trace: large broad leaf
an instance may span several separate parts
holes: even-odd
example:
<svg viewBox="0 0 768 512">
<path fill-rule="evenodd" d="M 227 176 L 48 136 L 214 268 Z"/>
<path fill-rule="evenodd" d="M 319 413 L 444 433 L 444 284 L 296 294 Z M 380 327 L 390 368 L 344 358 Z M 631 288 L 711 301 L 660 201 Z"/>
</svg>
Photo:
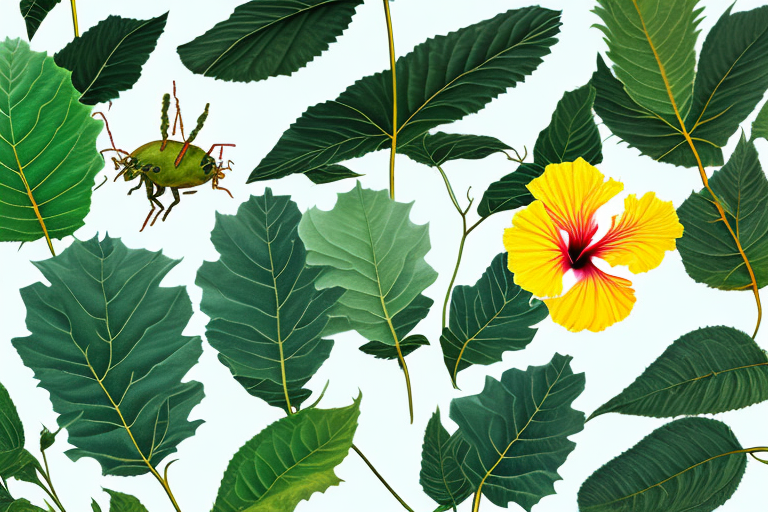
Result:
<svg viewBox="0 0 768 512">
<path fill-rule="evenodd" d="M 14 469 L 24 450 L 25 437 L 22 424 L 17 412 L 16 408 L 9 394 L 4 386 L 0 383 L 0 477 L 6 479 L 13 475 Z"/>
<path fill-rule="evenodd" d="M 474 286 L 457 286 L 452 293 L 449 324 L 443 331 L 440 338 L 446 366 L 450 374 L 453 384 L 456 388 L 458 372 L 474 364 L 488 365 L 502 360 L 503 352 L 521 350 L 531 342 L 537 330 L 531 327 L 547 317 L 548 311 L 544 303 L 533 298 L 531 294 L 514 283 L 514 275 L 507 269 L 507 253 L 501 253 L 495 257 L 490 265 Z"/>
<path fill-rule="evenodd" d="M 299 234 L 307 249 L 307 264 L 315 266 L 323 266 L 325 270 L 314 283 L 319 290 L 341 286 L 345 291 L 332 311 L 333 315 L 345 320 L 350 328 L 355 330 L 369 340 L 395 346 L 407 333 L 400 327 L 409 325 L 411 329 L 428 311 L 431 301 L 420 293 L 435 281 L 437 273 L 423 260 L 430 248 L 427 225 L 414 225 L 409 218 L 412 204 L 398 203 L 390 199 L 386 191 L 363 189 L 358 181 L 356 188 L 346 193 L 339 194 L 336 205 L 329 212 L 313 208 L 305 213 L 299 225 Z M 409 314 L 413 306 L 422 306 L 415 309 L 416 316 Z"/>
<path fill-rule="evenodd" d="M 179 46 L 178 53 L 184 65 L 195 73 L 220 79 L 242 82 L 262 80 L 272 76 L 289 75 L 301 68 L 328 49 L 330 43 L 334 42 L 350 24 L 356 8 L 364 0 L 285 0 L 278 2 L 267 0 L 253 0 L 236 7 L 230 18 L 217 24 L 203 35 L 186 44 Z"/>
<path fill-rule="evenodd" d="M 722 206 L 731 227 L 738 238 L 754 272 L 758 288 L 768 284 L 768 181 L 760 165 L 754 144 L 742 137 L 728 163 L 712 175 L 709 184 Z M 693 193 L 676 211 L 685 229 L 682 238 L 676 243 L 688 274 L 696 281 L 723 290 L 746 289 L 753 283 L 732 234 L 723 222 L 709 192 L 705 189 Z"/>
<path fill-rule="evenodd" d="M 32 52 L 24 41 L 6 39 L 0 46 L 0 161 L 0 241 L 30 241 L 45 237 L 48 241 L 70 235 L 81 226 L 90 206 L 91 189 L 94 183 L 94 176 L 105 164 L 97 149 L 96 142 L 102 124 L 90 117 L 90 108 L 77 102 L 80 95 L 71 83 L 69 72 L 56 66 L 53 59 L 42 53 Z"/>
<path fill-rule="evenodd" d="M 742 408 L 768 399 L 768 356 L 747 334 L 729 327 L 707 327 L 687 334 L 678 339 L 627 388 L 595 411 L 589 419 L 609 412 L 657 417 L 671 417 L 684 415 L 712 414 Z"/>
<path fill-rule="evenodd" d="M 20 0 L 20 11 L 24 19 L 29 40 L 33 38 L 40 25 L 47 15 L 61 0 Z"/>
<path fill-rule="evenodd" d="M 598 0 L 599 4 L 595 11 L 605 24 L 597 27 L 603 31 L 609 49 L 608 56 L 613 61 L 616 74 L 635 103 L 651 111 L 664 115 L 679 115 L 684 120 L 691 107 L 696 58 L 695 49 L 698 32 L 697 27 L 702 9 L 696 9 L 697 0 Z"/>
<path fill-rule="evenodd" d="M 746 453 L 738 453 L 742 448 L 728 426 L 718 421 L 704 418 L 685 418 L 667 424 L 656 430 L 632 448 L 609 462 L 590 476 L 578 491 L 579 512 L 691 512 L 710 512 L 725 503 L 735 491 L 745 470 L 747 461 Z"/>
<path fill-rule="evenodd" d="M 239 208 L 236 216 L 218 215 L 210 238 L 221 258 L 215 262 L 204 262 L 198 273 L 196 283 L 204 290 L 200 310 L 211 318 L 205 334 L 212 347 L 218 351 L 220 361 L 228 367 L 236 379 L 252 394 L 286 410 L 299 407 L 312 393 L 303 387 L 329 356 L 334 341 L 320 338 L 329 318 L 327 313 L 344 291 L 340 287 L 316 290 L 314 283 L 322 270 L 305 266 L 306 251 L 297 233 L 301 212 L 288 196 L 275 196 L 268 187 L 263 196 L 253 196 Z"/>
<path fill-rule="evenodd" d="M 314 492 L 322 492 L 341 482 L 333 469 L 342 462 L 351 448 L 357 425 L 361 396 L 352 405 L 342 408 L 325 410 L 310 408 L 272 423 L 244 445 L 232 458 L 225 473 L 212 512 L 292 512 L 301 500 L 308 500 Z"/>
<path fill-rule="evenodd" d="M 437 132 L 433 134 L 426 133 L 415 139 L 408 144 L 397 148 L 398 152 L 406 155 L 415 161 L 432 167 L 441 166 L 447 161 L 462 159 L 482 159 L 494 153 L 503 153 L 512 148 L 494 137 Z"/>
<path fill-rule="evenodd" d="M 517 170 L 489 186 L 478 206 L 478 212 L 481 216 L 486 217 L 500 211 L 510 210 L 529 204 L 534 200 L 526 186 L 532 180 L 542 175 L 547 164 L 574 161 L 580 157 L 594 165 L 602 162 L 602 144 L 592 110 L 595 97 L 595 89 L 588 84 L 572 91 L 566 92 L 558 103 L 548 126 L 538 136 L 534 149 L 534 163 L 523 163 Z"/>
<path fill-rule="evenodd" d="M 421 468 L 419 481 L 425 493 L 441 506 L 438 510 L 446 510 L 457 507 L 472 493 L 472 486 L 462 471 L 456 459 L 455 450 L 460 441 L 458 437 L 452 437 L 442 425 L 439 407 L 429 420 L 426 428 L 423 443 Z"/>
<path fill-rule="evenodd" d="M 453 121 L 480 110 L 493 99 L 521 81 L 536 69 L 555 41 L 559 28 L 559 12 L 537 7 L 509 11 L 444 36 L 438 36 L 419 45 L 396 63 L 398 108 L 397 145 L 406 145 L 432 128 Z M 314 169 L 364 155 L 376 150 L 390 147 L 393 134 L 391 71 L 387 70 L 364 78 L 351 86 L 336 99 L 310 107 L 283 135 L 277 144 L 250 175 L 248 182 L 279 178 L 295 173 L 305 173 Z"/>
<path fill-rule="evenodd" d="M 768 102 L 766 102 L 761 109 L 752 125 L 751 136 L 751 140 L 762 138 L 768 141 Z"/>
<path fill-rule="evenodd" d="M 102 242 L 95 237 L 87 242 L 76 242 L 54 259 L 35 263 L 51 286 L 37 283 L 20 290 L 27 312 L 26 324 L 31 336 L 12 340 L 25 365 L 33 370 L 42 387 L 48 391 L 60 426 L 66 426 L 70 443 L 76 447 L 66 453 L 74 460 L 88 455 L 99 462 L 105 475 L 136 475 L 149 472 L 148 463 L 155 467 L 185 439 L 193 434 L 202 421 L 188 421 L 189 411 L 203 399 L 203 385 L 196 381 L 180 382 L 202 353 L 201 338 L 184 336 L 182 332 L 192 314 L 191 303 L 184 287 L 159 287 L 160 282 L 178 262 L 153 251 L 127 249 L 118 239 L 105 238 Z"/>
<path fill-rule="evenodd" d="M 140 20 L 110 16 L 68 44 L 54 56 L 56 64 L 72 71 L 72 83 L 81 94 L 80 102 L 91 105 L 109 101 L 118 97 L 120 92 L 131 89 L 140 77 L 142 68 L 147 61 L 165 27 L 168 13 L 148 20 Z"/>
<path fill-rule="evenodd" d="M 498 506 L 506 508 L 511 501 L 529 511 L 543 497 L 555 493 L 554 482 L 560 479 L 557 470 L 576 446 L 568 437 L 581 431 L 584 425 L 584 414 L 571 408 L 571 404 L 583 391 L 585 383 L 584 374 L 573 374 L 570 365 L 571 357 L 555 354 L 550 363 L 544 366 L 530 367 L 526 370 L 510 369 L 503 373 L 500 381 L 487 377 L 483 391 L 477 395 L 454 399 L 451 404 L 450 415 L 472 447 L 461 468 L 476 490 L 476 506 L 482 494 Z"/>
<path fill-rule="evenodd" d="M 108 489 L 103 490 L 110 495 L 110 503 L 109 512 L 147 512 L 146 508 L 136 497 Z"/>
</svg>

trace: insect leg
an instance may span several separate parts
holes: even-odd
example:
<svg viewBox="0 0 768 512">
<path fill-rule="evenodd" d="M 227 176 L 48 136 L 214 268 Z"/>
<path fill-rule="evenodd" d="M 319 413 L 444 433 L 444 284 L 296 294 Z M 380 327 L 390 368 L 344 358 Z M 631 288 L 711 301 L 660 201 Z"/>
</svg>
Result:
<svg viewBox="0 0 768 512">
<path fill-rule="evenodd" d="M 127 195 L 131 195 L 132 193 L 133 192 L 139 189 L 144 183 L 145 178 L 143 174 L 142 176 L 141 174 L 139 184 L 135 187 L 129 190 L 127 194 Z"/>
<path fill-rule="evenodd" d="M 173 187 L 171 187 L 171 191 L 173 195 L 174 199 L 174 200 L 170 205 L 162 219 L 163 221 L 164 222 L 172 210 L 180 201 L 180 196 L 177 188 Z"/>
<path fill-rule="evenodd" d="M 152 215 L 155 210 L 155 203 L 156 201 L 153 196 L 154 194 L 154 189 L 153 184 L 150 180 L 146 180 L 145 183 L 147 195 L 151 205 L 151 209 L 146 218 L 140 230 L 141 233 L 145 228 Z M 162 203 L 157 202 L 162 208 Z"/>
<path fill-rule="evenodd" d="M 165 208 L 159 201 L 157 198 L 162 195 L 165 191 L 165 187 L 156 185 L 157 189 L 155 193 L 152 197 L 152 200 L 156 202 L 159 205 L 160 209 L 155 216 L 150 225 L 150 226 L 154 226 L 155 223 Z"/>
</svg>

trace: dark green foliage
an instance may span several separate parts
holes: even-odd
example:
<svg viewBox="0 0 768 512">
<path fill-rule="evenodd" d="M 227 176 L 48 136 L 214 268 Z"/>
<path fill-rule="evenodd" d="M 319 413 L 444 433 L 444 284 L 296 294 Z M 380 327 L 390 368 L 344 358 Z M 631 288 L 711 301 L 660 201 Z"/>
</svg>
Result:
<svg viewBox="0 0 768 512">
<path fill-rule="evenodd" d="M 344 166 L 336 164 L 320 167 L 319 167 L 305 173 L 305 174 L 314 184 L 322 184 L 329 183 L 348 178 L 362 177 L 363 175 L 356 173 Z"/>
<path fill-rule="evenodd" d="M 461 434 L 451 436 L 441 423 L 439 407 L 428 422 L 424 436 L 420 477 L 419 481 L 425 493 L 440 505 L 442 511 L 459 506 L 472 492 L 471 484 L 462 471 L 456 458 L 456 450 L 463 441 Z"/>
<path fill-rule="evenodd" d="M 391 360 L 399 357 L 395 347 L 387 344 L 375 341 L 371 341 L 360 347 L 361 351 L 380 359 Z M 428 339 L 422 335 L 412 335 L 405 338 L 400 341 L 400 348 L 403 358 L 418 349 L 423 346 L 429 345 Z"/>
<path fill-rule="evenodd" d="M 40 25 L 47 15 L 61 0 L 20 0 L 20 11 L 24 19 L 28 36 L 31 41 Z"/>
<path fill-rule="evenodd" d="M 473 160 L 482 159 L 494 153 L 501 153 L 512 148 L 494 137 L 437 132 L 433 134 L 426 133 L 422 136 L 415 139 L 408 144 L 397 148 L 398 153 L 404 154 L 415 161 L 432 167 L 441 166 L 447 161 L 462 159 L 469 159 Z"/>
</svg>

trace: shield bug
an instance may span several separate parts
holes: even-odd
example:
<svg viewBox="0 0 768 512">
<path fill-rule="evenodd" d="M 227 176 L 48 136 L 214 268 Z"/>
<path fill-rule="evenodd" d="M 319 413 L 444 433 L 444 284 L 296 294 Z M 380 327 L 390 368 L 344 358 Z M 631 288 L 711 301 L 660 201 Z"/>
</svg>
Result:
<svg viewBox="0 0 768 512">
<path fill-rule="evenodd" d="M 153 226 L 164 210 L 163 222 L 180 200 L 179 190 L 200 186 L 210 181 L 214 190 L 223 190 L 233 197 L 229 190 L 218 185 L 225 176 L 224 171 L 231 170 L 232 161 L 223 162 L 223 151 L 225 146 L 235 147 L 234 144 L 214 143 L 207 152 L 192 143 L 196 138 L 208 116 L 210 103 L 206 105 L 189 137 L 185 137 L 179 102 L 174 81 L 173 86 L 173 95 L 176 110 L 171 135 L 175 135 L 178 126 L 182 141 L 169 139 L 168 129 L 170 125 L 168 113 L 170 106 L 170 94 L 165 94 L 162 99 L 161 118 L 161 139 L 146 143 L 130 153 L 116 147 L 105 116 L 100 111 L 92 114 L 101 116 L 105 123 L 112 147 L 103 151 L 113 151 L 117 154 L 112 159 L 118 173 L 114 181 L 123 176 L 126 182 L 139 179 L 138 185 L 128 191 L 128 195 L 144 186 L 151 208 L 140 231 L 144 230 L 156 209 L 158 210 L 149 226 Z M 166 187 L 170 189 L 174 200 L 166 210 L 158 198 L 164 194 Z M 210 154 L 219 147 L 219 162 Z M 197 190 L 188 190 L 182 194 L 195 194 Z"/>
</svg>

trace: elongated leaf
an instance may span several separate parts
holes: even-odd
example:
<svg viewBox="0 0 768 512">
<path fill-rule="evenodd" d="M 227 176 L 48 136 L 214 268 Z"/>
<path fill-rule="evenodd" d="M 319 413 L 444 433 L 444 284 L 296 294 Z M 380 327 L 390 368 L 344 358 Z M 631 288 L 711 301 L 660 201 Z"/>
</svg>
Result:
<svg viewBox="0 0 768 512">
<path fill-rule="evenodd" d="M 313 207 L 305 213 L 300 223 L 298 232 L 307 249 L 307 265 L 322 266 L 326 269 L 314 283 L 319 290 L 341 286 L 345 291 L 331 313 L 345 320 L 350 328 L 355 330 L 370 341 L 376 341 L 393 346 L 398 342 L 393 334 L 393 327 L 399 340 L 409 333 L 400 328 L 405 325 L 412 327 L 425 316 L 432 301 L 420 293 L 435 281 L 437 274 L 423 259 L 430 248 L 427 225 L 416 226 L 409 219 L 412 204 L 398 203 L 389 199 L 387 192 L 363 189 L 358 181 L 356 188 L 340 195 L 333 209 L 325 212 Z M 421 306 L 413 310 L 412 305 Z"/>
<path fill-rule="evenodd" d="M 28 44 L 20 40 L 6 40 L 0 46 L 0 161 L 0 241 L 32 241 L 43 237 L 47 239 L 60 238 L 71 234 L 81 226 L 90 206 L 91 189 L 94 183 L 94 176 L 105 164 L 98 152 L 95 141 L 103 125 L 90 117 L 90 109 L 78 102 L 79 93 L 71 86 L 69 72 L 56 66 L 52 58 L 30 50 Z"/>
<path fill-rule="evenodd" d="M 66 453 L 73 461 L 88 455 L 99 462 L 105 475 L 136 475 L 150 472 L 143 458 L 155 467 L 175 449 L 179 443 L 193 434 L 202 421 L 188 421 L 189 412 L 203 397 L 202 384 L 194 381 L 180 382 L 202 353 L 201 338 L 181 335 L 193 312 L 185 289 L 160 287 L 159 283 L 178 262 L 149 251 L 127 249 L 119 240 L 106 237 L 101 242 L 96 237 L 86 242 L 76 242 L 55 259 L 34 263 L 51 285 L 36 283 L 20 291 L 27 309 L 27 328 L 32 335 L 12 340 L 25 365 L 33 370 L 42 387 L 48 391 L 60 426 L 66 426 L 73 449 Z"/>
<path fill-rule="evenodd" d="M 472 493 L 472 487 L 456 461 L 454 450 L 457 444 L 456 438 L 451 442 L 452 437 L 442 425 L 439 407 L 429 420 L 426 428 L 423 443 L 421 468 L 419 481 L 425 493 L 440 505 L 444 511 L 459 505 Z"/>
<path fill-rule="evenodd" d="M 399 358 L 397 351 L 392 345 L 374 341 L 361 345 L 360 350 L 365 353 L 380 359 L 391 360 Z M 404 357 L 412 353 L 420 347 L 429 345 L 428 339 L 422 335 L 413 335 L 405 338 L 400 341 L 400 346 L 401 352 Z"/>
<path fill-rule="evenodd" d="M 691 107 L 696 58 L 695 50 L 701 11 L 695 7 L 700 0 L 598 0 L 599 4 L 594 11 L 603 21 L 604 25 L 597 25 L 603 32 L 609 49 L 608 56 L 613 61 L 616 74 L 635 103 L 653 112 L 664 115 L 674 115 L 677 111 L 684 120 Z"/>
<path fill-rule="evenodd" d="M 12 478 L 22 481 L 38 484 L 40 481 L 38 475 L 38 471 L 42 474 L 42 467 L 37 459 L 24 448 L 14 462 L 6 466 L 3 472 L 0 472 L 0 476 L 7 479 Z"/>
<path fill-rule="evenodd" d="M 752 125 L 751 135 L 751 139 L 754 140 L 758 138 L 762 138 L 768 141 L 768 102 L 766 102 L 761 109 Z"/>
<path fill-rule="evenodd" d="M 325 410 L 310 408 L 289 416 L 271 424 L 243 446 L 231 460 L 225 473 L 212 512 L 292 512 L 301 500 L 308 500 L 314 492 L 324 492 L 331 486 L 341 483 L 333 469 L 343 461 L 351 447 L 357 426 L 361 396 L 357 397 L 352 405 L 342 408 Z"/>
<path fill-rule="evenodd" d="M 529 7 L 510 11 L 444 36 L 438 36 L 419 45 L 410 53 L 398 59 L 396 66 L 398 94 L 398 144 L 406 145 L 436 126 L 457 120 L 480 110 L 493 99 L 531 74 L 549 52 L 559 30 L 559 12 L 537 7 Z M 336 99 L 310 107 L 283 135 L 277 144 L 250 175 L 248 182 L 279 178 L 295 173 L 305 173 L 314 169 L 364 155 L 376 150 L 390 147 L 393 131 L 391 70 L 363 78 L 351 86 Z"/>
<path fill-rule="evenodd" d="M 252 0 L 236 7 L 230 18 L 217 24 L 203 35 L 179 47 L 178 52 L 183 64 L 194 73 L 229 81 L 245 82 L 263 80 L 273 76 L 289 75 L 301 68 L 325 51 L 343 32 L 349 25 L 357 7 L 364 0 L 284 0 L 277 2 L 270 0 Z"/>
<path fill-rule="evenodd" d="M 732 453 L 741 450 L 741 446 L 727 425 L 715 420 L 704 418 L 685 418 L 667 424 L 656 430 L 632 448 L 609 462 L 594 473 L 585 481 L 578 493 L 579 512 L 616 512 L 620 511 L 647 512 L 682 512 L 687 511 L 710 512 L 725 503 L 736 490 L 746 467 L 746 453 Z"/>
<path fill-rule="evenodd" d="M 18 460 L 21 456 L 24 449 L 25 438 L 23 430 L 23 426 L 17 412 L 16 408 L 5 387 L 0 382 L 0 477 L 8 479 L 11 476 Z"/>
<path fill-rule="evenodd" d="M 147 510 L 137 498 L 133 496 L 108 489 L 103 490 L 110 495 L 110 505 L 109 512 L 147 512 Z"/>
<path fill-rule="evenodd" d="M 687 334 L 678 339 L 627 388 L 595 411 L 589 419 L 609 412 L 657 417 L 671 417 L 685 415 L 712 414 L 742 408 L 768 399 L 768 356 L 747 334 L 729 327 L 707 327 Z"/>
<path fill-rule="evenodd" d="M 584 374 L 573 374 L 570 365 L 571 357 L 556 354 L 549 364 L 537 367 L 531 366 L 526 371 L 511 369 L 503 373 L 500 382 L 488 376 L 481 394 L 454 399 L 451 404 L 450 416 L 458 425 L 465 438 L 472 447 L 462 465 L 463 471 L 474 487 L 497 506 L 506 507 L 514 501 L 528 511 L 543 497 L 555 493 L 554 482 L 562 478 L 556 472 L 576 445 L 567 437 L 582 431 L 584 424 L 584 414 L 571 408 L 571 404 L 583 391 L 585 383 Z"/>
<path fill-rule="evenodd" d="M 558 103 L 548 126 L 538 136 L 534 149 L 534 162 L 521 164 L 515 171 L 489 186 L 478 206 L 478 213 L 483 217 L 529 204 L 534 200 L 526 186 L 532 180 L 542 175 L 547 164 L 574 161 L 580 157 L 595 165 L 602 161 L 602 144 L 592 110 L 596 92 L 592 85 L 588 84 L 572 91 L 566 92 Z"/>
<path fill-rule="evenodd" d="M 314 169 L 304 174 L 315 184 L 322 184 L 329 183 L 348 178 L 362 177 L 362 175 L 354 172 L 346 167 L 338 164 L 334 164 Z"/>
<path fill-rule="evenodd" d="M 715 173 L 709 181 L 710 186 L 725 210 L 730 225 L 738 237 L 754 272 L 759 288 L 768 284 L 768 182 L 760 165 L 755 147 L 743 136 L 727 164 Z M 706 284 L 711 287 L 726 290 L 743 289 L 751 286 L 752 280 L 730 232 L 722 221 L 708 191 L 704 189 L 693 194 L 676 210 L 685 230 L 677 245 L 687 272 L 695 281 Z"/>
<path fill-rule="evenodd" d="M 400 146 L 397 151 L 406 155 L 414 161 L 433 167 L 442 165 L 447 161 L 462 159 L 482 159 L 495 153 L 501 153 L 512 148 L 494 137 L 437 132 L 433 134 L 426 133 L 404 146 Z"/>
<path fill-rule="evenodd" d="M 320 338 L 329 318 L 327 313 L 344 291 L 339 286 L 317 291 L 314 285 L 321 269 L 305 267 L 306 251 L 297 233 L 301 212 L 288 196 L 274 196 L 268 187 L 263 196 L 251 196 L 249 201 L 241 205 L 236 216 L 217 215 L 211 239 L 221 258 L 215 262 L 204 262 L 198 272 L 196 283 L 204 290 L 200 309 L 210 317 L 206 333 L 209 344 L 219 352 L 219 359 L 249 392 L 273 405 L 288 410 L 290 405 L 297 408 L 312 392 L 303 387 L 329 356 L 334 341 Z"/>
<path fill-rule="evenodd" d="M 121 92 L 131 89 L 140 77 L 142 68 L 147 61 L 165 27 L 168 13 L 148 20 L 141 20 L 112 16 L 108 17 L 68 44 L 54 56 L 56 64 L 72 71 L 72 83 L 81 94 L 80 102 L 90 105 L 109 101 L 118 97 Z"/>
<path fill-rule="evenodd" d="M 731 13 L 731 4 L 708 34 L 702 49 L 694 90 L 693 107 L 685 123 L 692 137 L 708 141 L 715 146 L 725 146 L 740 125 L 755 108 L 768 87 L 768 5 L 746 12 Z"/>
<path fill-rule="evenodd" d="M 28 37 L 31 41 L 40 25 L 47 15 L 61 0 L 20 0 L 20 10 L 25 22 Z"/>
<path fill-rule="evenodd" d="M 502 360 L 503 352 L 523 349 L 531 342 L 537 330 L 531 327 L 547 317 L 548 311 L 544 303 L 533 298 L 531 294 L 514 283 L 514 275 L 507 269 L 507 253 L 501 253 L 495 257 L 488 268 L 474 286 L 457 286 L 452 293 L 449 323 L 440 337 L 445 363 L 453 383 L 457 388 L 457 376 L 460 371 L 474 364 L 488 365 Z"/>
</svg>

